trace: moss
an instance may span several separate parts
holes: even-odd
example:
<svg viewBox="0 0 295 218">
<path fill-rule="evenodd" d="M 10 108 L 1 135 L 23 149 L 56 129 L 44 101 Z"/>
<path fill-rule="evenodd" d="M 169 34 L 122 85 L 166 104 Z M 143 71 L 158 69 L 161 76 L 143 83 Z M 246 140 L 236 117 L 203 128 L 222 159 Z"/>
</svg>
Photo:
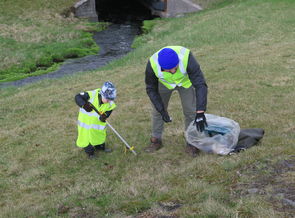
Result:
<svg viewBox="0 0 295 218">
<path fill-rule="evenodd" d="M 158 19 L 148 20 L 144 20 L 143 23 L 142 28 L 141 26 L 142 35 L 136 36 L 133 42 L 131 47 L 133 48 L 137 48 L 145 43 L 145 35 L 152 31 L 153 28 L 157 23 L 160 19 L 161 18 L 156 18 Z"/>
<path fill-rule="evenodd" d="M 156 21 L 159 19 L 156 19 L 152 20 L 145 20 L 143 21 L 143 25 L 141 29 L 142 29 L 143 34 L 147 34 L 147 33 L 151 32 L 151 31 L 156 24 Z"/>
<path fill-rule="evenodd" d="M 56 63 L 62 62 L 66 59 L 71 58 L 76 58 L 85 56 L 89 55 L 98 54 L 99 48 L 93 40 L 92 38 L 92 34 L 88 32 L 82 32 L 80 39 L 73 40 L 72 44 L 70 45 L 63 43 L 54 43 L 38 49 L 40 49 L 40 54 L 38 59 L 31 58 L 27 58 L 25 62 L 16 66 L 11 67 L 0 71 L 0 82 L 4 82 L 17 80 L 25 78 L 31 76 L 43 74 L 50 72 L 53 68 L 55 71 L 57 67 Z M 34 46 L 38 48 L 38 45 Z"/>
</svg>

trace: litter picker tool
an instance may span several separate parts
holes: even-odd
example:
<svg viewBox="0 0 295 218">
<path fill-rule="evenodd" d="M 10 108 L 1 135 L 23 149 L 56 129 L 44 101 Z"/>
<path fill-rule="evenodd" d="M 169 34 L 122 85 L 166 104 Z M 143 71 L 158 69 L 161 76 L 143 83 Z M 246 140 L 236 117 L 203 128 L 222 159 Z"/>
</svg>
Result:
<svg viewBox="0 0 295 218">
<path fill-rule="evenodd" d="M 134 155 L 138 155 L 137 154 L 135 151 L 133 146 L 131 147 L 124 139 L 112 126 L 107 120 L 106 122 L 107 124 L 112 130 L 120 139 L 125 145 L 127 149 L 131 151 Z M 101 113 L 96 109 L 92 103 L 88 102 L 91 106 L 94 111 L 99 115 L 102 115 L 102 113 Z"/>
</svg>

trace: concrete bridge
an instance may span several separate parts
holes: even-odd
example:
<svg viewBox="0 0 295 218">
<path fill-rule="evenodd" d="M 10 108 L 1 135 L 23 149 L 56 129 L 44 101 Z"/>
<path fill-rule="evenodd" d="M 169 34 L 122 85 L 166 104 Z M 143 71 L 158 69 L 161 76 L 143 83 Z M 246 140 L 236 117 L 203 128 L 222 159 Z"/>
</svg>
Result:
<svg viewBox="0 0 295 218">
<path fill-rule="evenodd" d="M 145 7 L 150 10 L 151 14 L 155 16 L 164 17 L 174 17 L 180 14 L 188 13 L 198 11 L 203 9 L 198 5 L 191 2 L 191 0 L 136 0 L 138 1 Z M 83 18 L 87 18 L 92 21 L 96 21 L 98 20 L 97 9 L 97 4 L 101 4 L 102 0 L 81 0 L 76 3 L 74 7 L 75 11 L 75 16 Z M 125 0 L 126 4 L 128 3 L 128 0 Z M 115 7 L 115 0 L 114 3 L 113 7 Z"/>
</svg>

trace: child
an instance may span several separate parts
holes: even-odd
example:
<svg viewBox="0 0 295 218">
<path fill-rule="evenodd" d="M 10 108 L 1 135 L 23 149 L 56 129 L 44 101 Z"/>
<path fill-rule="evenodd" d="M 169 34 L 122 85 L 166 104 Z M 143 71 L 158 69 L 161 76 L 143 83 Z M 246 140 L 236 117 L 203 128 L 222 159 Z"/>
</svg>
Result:
<svg viewBox="0 0 295 218">
<path fill-rule="evenodd" d="M 90 91 L 80 93 L 75 96 L 76 103 L 80 108 L 78 119 L 78 137 L 76 142 L 77 146 L 83 148 L 89 158 L 93 159 L 95 150 L 102 150 L 106 152 L 110 152 L 111 150 L 105 148 L 106 130 L 106 120 L 111 114 L 116 105 L 113 101 L 116 97 L 116 89 L 114 85 L 110 82 L 105 82 L 101 89 L 97 89 Z M 93 106 L 99 111 L 100 115 L 99 116 L 95 110 L 93 110 Z"/>
</svg>

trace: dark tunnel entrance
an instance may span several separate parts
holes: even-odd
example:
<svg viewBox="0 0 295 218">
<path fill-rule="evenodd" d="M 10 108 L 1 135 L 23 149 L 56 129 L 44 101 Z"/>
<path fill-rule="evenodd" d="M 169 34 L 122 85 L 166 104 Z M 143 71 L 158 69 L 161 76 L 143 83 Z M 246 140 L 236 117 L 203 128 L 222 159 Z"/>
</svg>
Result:
<svg viewBox="0 0 295 218">
<path fill-rule="evenodd" d="M 156 17 L 152 15 L 150 10 L 143 5 L 139 0 L 96 0 L 96 9 L 99 21 L 103 21 L 115 23 L 141 22 L 144 20 L 150 20 Z"/>
</svg>

